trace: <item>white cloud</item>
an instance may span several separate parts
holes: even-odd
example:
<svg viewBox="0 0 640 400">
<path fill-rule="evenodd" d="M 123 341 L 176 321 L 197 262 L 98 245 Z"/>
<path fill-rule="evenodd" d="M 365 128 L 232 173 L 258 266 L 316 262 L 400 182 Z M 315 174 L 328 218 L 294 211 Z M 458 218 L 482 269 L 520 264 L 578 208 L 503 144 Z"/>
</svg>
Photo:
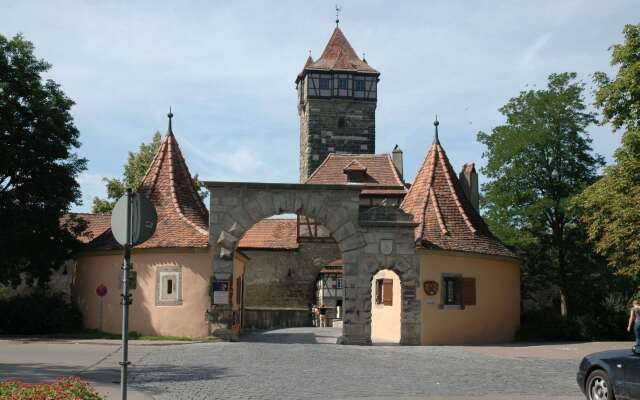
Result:
<svg viewBox="0 0 640 400">
<path fill-rule="evenodd" d="M 519 58 L 518 63 L 519 68 L 523 70 L 529 70 L 534 69 L 536 64 L 543 64 L 538 60 L 541 56 L 541 52 L 549 42 L 552 36 L 553 35 L 549 32 L 540 36 L 532 43 L 528 46 Z"/>
</svg>

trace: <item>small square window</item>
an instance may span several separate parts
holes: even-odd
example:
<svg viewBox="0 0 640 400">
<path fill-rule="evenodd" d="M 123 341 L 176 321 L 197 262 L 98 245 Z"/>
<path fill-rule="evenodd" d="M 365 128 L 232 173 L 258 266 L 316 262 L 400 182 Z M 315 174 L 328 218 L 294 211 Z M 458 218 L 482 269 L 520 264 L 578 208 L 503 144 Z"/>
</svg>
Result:
<svg viewBox="0 0 640 400">
<path fill-rule="evenodd" d="M 338 80 L 338 83 L 339 89 L 348 89 L 348 79 L 346 79 L 342 78 Z"/>
<path fill-rule="evenodd" d="M 328 78 L 320 78 L 319 81 L 319 85 L 320 89 L 330 89 L 330 79 Z"/>
<path fill-rule="evenodd" d="M 365 89 L 365 81 L 363 80 L 355 80 L 355 90 L 358 91 L 364 91 Z"/>
</svg>

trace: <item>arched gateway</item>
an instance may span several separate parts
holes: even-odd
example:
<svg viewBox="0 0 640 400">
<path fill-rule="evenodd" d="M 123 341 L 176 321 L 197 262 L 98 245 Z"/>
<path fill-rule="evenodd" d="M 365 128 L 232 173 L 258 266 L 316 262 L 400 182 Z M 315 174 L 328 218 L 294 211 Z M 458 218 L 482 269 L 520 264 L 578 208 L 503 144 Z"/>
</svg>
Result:
<svg viewBox="0 0 640 400">
<path fill-rule="evenodd" d="M 419 275 L 419 260 L 415 250 L 413 217 L 397 208 L 383 205 L 361 213 L 359 209 L 361 185 L 324 185 L 302 184 L 224 182 L 205 182 L 210 194 L 210 215 L 209 238 L 211 247 L 214 251 L 213 266 L 214 281 L 228 282 L 232 279 L 234 254 L 239 240 L 251 226 L 265 218 L 284 213 L 301 213 L 323 224 L 331 233 L 341 250 L 344 263 L 344 317 L 343 334 L 339 343 L 348 344 L 370 344 L 371 296 L 371 278 L 381 268 L 391 269 L 399 275 L 401 282 L 401 344 L 420 345 L 420 304 L 417 294 Z M 232 322 L 232 314 L 230 305 L 218 304 L 212 306 L 209 312 L 213 327 L 213 334 L 226 334 Z"/>
</svg>

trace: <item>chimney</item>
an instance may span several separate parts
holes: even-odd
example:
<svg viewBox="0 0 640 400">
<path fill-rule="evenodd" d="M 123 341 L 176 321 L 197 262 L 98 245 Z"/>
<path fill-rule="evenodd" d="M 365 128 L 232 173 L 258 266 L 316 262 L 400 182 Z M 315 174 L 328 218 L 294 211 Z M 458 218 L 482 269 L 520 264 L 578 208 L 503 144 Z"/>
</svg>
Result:
<svg viewBox="0 0 640 400">
<path fill-rule="evenodd" d="M 395 167 L 399 174 L 401 179 L 403 179 L 403 153 L 401 149 L 400 149 L 398 145 L 396 145 L 393 150 L 392 153 L 392 161 Z"/>
<path fill-rule="evenodd" d="M 479 211 L 479 197 L 478 178 L 477 173 L 475 169 L 475 164 L 470 162 L 463 165 L 462 170 L 459 175 L 459 179 L 464 193 L 466 197 L 478 213 Z"/>
</svg>

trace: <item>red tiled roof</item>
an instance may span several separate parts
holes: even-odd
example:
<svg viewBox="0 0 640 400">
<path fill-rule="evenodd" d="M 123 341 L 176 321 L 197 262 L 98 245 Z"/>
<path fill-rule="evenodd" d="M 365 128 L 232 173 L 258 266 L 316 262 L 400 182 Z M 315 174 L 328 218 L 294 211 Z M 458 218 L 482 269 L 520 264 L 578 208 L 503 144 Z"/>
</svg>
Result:
<svg viewBox="0 0 640 400">
<path fill-rule="evenodd" d="M 75 238 L 85 244 L 90 242 L 94 239 L 103 234 L 106 230 L 110 229 L 111 223 L 111 214 L 102 214 L 80 213 L 70 213 L 72 214 L 67 214 L 62 217 L 60 223 L 63 224 L 67 223 L 72 226 L 76 224 L 75 219 L 80 219 L 86 221 L 87 226 L 84 232 Z"/>
<path fill-rule="evenodd" d="M 143 194 L 155 205 L 158 216 L 158 223 L 155 234 L 146 242 L 136 247 L 144 248 L 167 247 L 208 247 L 208 212 L 198 194 L 195 185 L 174 135 L 170 130 L 161 144 L 142 182 L 138 191 Z"/>
<path fill-rule="evenodd" d="M 347 173 L 352 168 L 358 168 L 359 171 L 366 171 L 364 178 L 359 184 L 363 184 L 365 187 L 361 193 L 366 194 L 383 195 L 387 194 L 400 196 L 406 193 L 406 187 L 403 182 L 398 173 L 389 154 L 342 154 L 330 153 L 323 162 L 306 181 L 307 184 L 349 184 Z"/>
<path fill-rule="evenodd" d="M 198 194 L 187 166 L 173 133 L 169 130 L 162 142 L 138 190 L 148 198 L 155 206 L 158 218 L 157 229 L 151 238 L 135 248 L 201 248 L 208 247 L 208 212 Z M 104 250 L 120 248 L 119 244 L 114 240 L 110 227 L 90 241 L 88 248 L 92 250 Z"/>
<path fill-rule="evenodd" d="M 378 71 L 371 67 L 364 61 L 360 59 L 338 26 L 336 27 L 320 58 L 314 62 L 310 56 L 305 64 L 304 70 L 339 71 L 345 71 L 362 73 L 379 75 Z M 301 72 L 299 79 L 303 74 Z"/>
<path fill-rule="evenodd" d="M 245 234 L 238 244 L 238 249 L 268 249 L 291 250 L 298 248 L 297 235 L 297 219 L 277 219 L 265 219 L 260 221 L 251 227 Z"/>
<path fill-rule="evenodd" d="M 515 256 L 502 242 L 493 235 L 479 214 L 465 197 L 456 176 L 440 143 L 436 140 L 430 148 L 416 177 L 401 205 L 402 209 L 414 216 L 414 221 L 419 224 L 415 230 L 416 240 L 420 241 L 425 247 L 513 257 Z"/>
<path fill-rule="evenodd" d="M 344 166 L 343 172 L 366 172 L 367 168 L 360 163 L 357 159 L 355 159 L 349 163 L 345 168 Z"/>
</svg>

